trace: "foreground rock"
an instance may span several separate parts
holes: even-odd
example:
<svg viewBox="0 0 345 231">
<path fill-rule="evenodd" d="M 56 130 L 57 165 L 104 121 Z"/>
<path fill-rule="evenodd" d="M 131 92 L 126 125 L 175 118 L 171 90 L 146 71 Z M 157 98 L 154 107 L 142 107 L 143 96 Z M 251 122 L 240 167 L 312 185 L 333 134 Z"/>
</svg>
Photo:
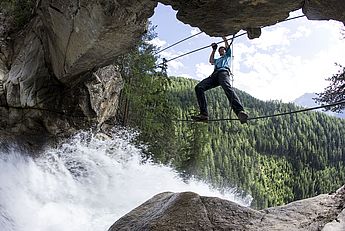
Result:
<svg viewBox="0 0 345 231">
<path fill-rule="evenodd" d="M 258 211 L 245 207 L 239 205 L 233 202 L 211 197 L 203 197 L 191 192 L 175 193 L 168 192 L 159 194 L 155 196 L 120 219 L 113 224 L 109 231 L 122 231 L 120 230 L 143 231 L 147 230 L 154 231 L 158 231 L 167 230 L 172 231 L 185 230 L 194 231 L 225 230 L 248 231 L 253 230 L 270 231 L 274 230 L 285 231 L 315 231 L 319 230 L 328 231 L 345 231 L 345 187 L 343 187 L 333 194 L 326 194 L 307 199 L 294 202 L 284 206 L 270 208 Z"/>
</svg>

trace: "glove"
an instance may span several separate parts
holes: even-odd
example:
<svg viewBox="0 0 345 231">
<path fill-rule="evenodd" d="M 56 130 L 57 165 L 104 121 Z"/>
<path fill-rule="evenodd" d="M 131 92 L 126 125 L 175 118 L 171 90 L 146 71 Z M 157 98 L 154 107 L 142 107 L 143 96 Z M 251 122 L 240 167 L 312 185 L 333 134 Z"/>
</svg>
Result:
<svg viewBox="0 0 345 231">
<path fill-rule="evenodd" d="M 216 50 L 218 46 L 216 43 L 212 43 L 211 46 L 213 50 Z"/>
</svg>

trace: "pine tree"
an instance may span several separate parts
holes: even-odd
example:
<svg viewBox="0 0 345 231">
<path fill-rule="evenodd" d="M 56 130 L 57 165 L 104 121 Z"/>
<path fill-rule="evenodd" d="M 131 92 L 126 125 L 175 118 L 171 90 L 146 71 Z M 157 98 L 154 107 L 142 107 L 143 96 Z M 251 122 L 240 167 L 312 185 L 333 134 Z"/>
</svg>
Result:
<svg viewBox="0 0 345 231">
<path fill-rule="evenodd" d="M 338 102 L 345 101 L 345 67 L 344 67 L 339 64 L 335 64 L 340 68 L 338 72 L 331 77 L 326 80 L 330 81 L 330 85 L 329 86 L 325 88 L 324 92 L 316 94 L 319 96 L 315 99 L 319 102 L 329 104 Z M 335 112 L 339 112 L 343 109 L 345 109 L 345 103 L 344 103 L 328 109 Z"/>
</svg>

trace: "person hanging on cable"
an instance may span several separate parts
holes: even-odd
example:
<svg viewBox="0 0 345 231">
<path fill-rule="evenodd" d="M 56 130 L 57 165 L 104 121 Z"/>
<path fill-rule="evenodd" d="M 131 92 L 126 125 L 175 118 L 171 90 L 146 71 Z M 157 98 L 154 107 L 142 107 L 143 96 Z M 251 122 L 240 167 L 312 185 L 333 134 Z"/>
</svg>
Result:
<svg viewBox="0 0 345 231">
<path fill-rule="evenodd" d="M 222 87 L 227 97 L 232 108 L 242 124 L 247 122 L 248 116 L 244 111 L 242 104 L 233 89 L 230 83 L 230 72 L 231 50 L 226 37 L 223 36 L 222 39 L 224 40 L 225 46 L 221 46 L 218 50 L 220 57 L 216 59 L 214 57 L 216 51 L 218 47 L 216 43 L 211 43 L 212 51 L 210 55 L 209 62 L 214 66 L 214 70 L 212 74 L 208 77 L 200 82 L 195 86 L 195 90 L 199 107 L 200 109 L 200 114 L 192 116 L 192 120 L 199 121 L 208 121 L 208 116 L 207 103 L 205 95 L 205 91 L 209 90 L 218 86 Z"/>
</svg>

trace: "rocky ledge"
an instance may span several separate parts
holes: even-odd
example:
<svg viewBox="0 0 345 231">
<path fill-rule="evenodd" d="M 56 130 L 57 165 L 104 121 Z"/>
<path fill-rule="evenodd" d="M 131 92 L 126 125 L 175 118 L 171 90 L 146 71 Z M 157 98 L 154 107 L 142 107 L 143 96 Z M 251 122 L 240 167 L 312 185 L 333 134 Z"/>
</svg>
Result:
<svg viewBox="0 0 345 231">
<path fill-rule="evenodd" d="M 345 185 L 334 193 L 321 195 L 311 198 L 298 201 L 282 206 L 260 210 L 256 210 L 241 206 L 233 202 L 213 197 L 204 197 L 192 192 L 173 193 L 167 192 L 159 194 L 150 199 L 121 218 L 110 227 L 108 231 L 122 231 L 126 230 L 137 231 L 160 231 L 164 230 L 175 231 L 185 230 L 192 231 L 219 231 L 223 230 L 250 231 L 279 231 L 345 231 Z"/>
</svg>

